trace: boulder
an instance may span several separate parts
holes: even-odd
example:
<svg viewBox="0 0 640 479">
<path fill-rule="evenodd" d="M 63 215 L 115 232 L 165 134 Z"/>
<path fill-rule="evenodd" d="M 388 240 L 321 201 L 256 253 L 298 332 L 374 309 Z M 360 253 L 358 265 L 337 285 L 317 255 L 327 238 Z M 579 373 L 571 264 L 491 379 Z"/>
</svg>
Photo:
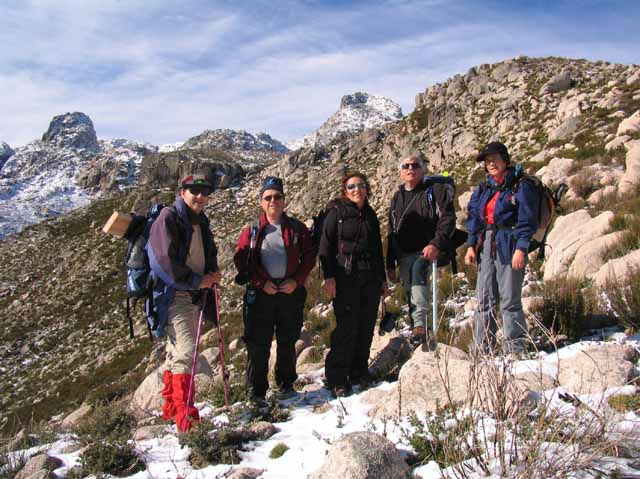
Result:
<svg viewBox="0 0 640 479">
<path fill-rule="evenodd" d="M 371 432 L 353 432 L 347 434 L 331 445 L 324 463 L 320 468 L 308 476 L 311 479 L 377 479 L 381 478 L 390 479 L 407 479 L 411 478 L 410 469 L 394 445 L 382 435 Z"/>
<path fill-rule="evenodd" d="M 625 143 L 631 139 L 631 137 L 627 135 L 623 135 L 621 136 L 617 136 L 613 139 L 607 143 L 605 145 L 605 150 L 608 151 L 614 150 L 624 146 L 624 142 Z"/>
<path fill-rule="evenodd" d="M 558 218 L 547 238 L 548 250 L 552 252 L 547 256 L 544 266 L 544 281 L 567 273 L 579 249 L 588 242 L 605 234 L 614 215 L 611 211 L 606 211 L 592 219 L 586 210 L 579 210 Z"/>
<path fill-rule="evenodd" d="M 638 69 L 627 78 L 626 83 L 628 85 L 632 85 L 635 83 L 640 83 L 640 69 Z"/>
<path fill-rule="evenodd" d="M 323 359 L 323 350 L 317 346 L 309 346 L 304 349 L 299 355 L 296 363 L 297 367 L 302 365 L 311 363 L 318 362 Z"/>
<path fill-rule="evenodd" d="M 569 71 L 565 71 L 561 73 L 554 76 L 549 80 L 541 87 L 540 94 L 543 95 L 549 93 L 557 93 L 568 90 L 571 86 L 572 80 L 571 75 Z"/>
<path fill-rule="evenodd" d="M 465 212 L 467 211 L 467 208 L 471 197 L 473 192 L 474 191 L 470 190 L 458 196 L 458 202 L 461 210 Z"/>
<path fill-rule="evenodd" d="M 624 194 L 633 191 L 636 185 L 640 184 L 640 142 L 633 142 L 633 143 L 626 153 L 626 166 L 625 171 L 620 180 L 618 190 L 620 194 Z"/>
<path fill-rule="evenodd" d="M 549 132 L 548 137 L 549 141 L 564 140 L 570 138 L 578 129 L 581 123 L 580 117 L 569 117 L 560 124 L 560 125 Z"/>
<path fill-rule="evenodd" d="M 369 368 L 371 374 L 375 377 L 383 377 L 395 367 L 399 366 L 405 363 L 411 356 L 412 349 L 407 339 L 396 331 L 381 336 L 375 334 L 370 351 Z"/>
<path fill-rule="evenodd" d="M 577 117 L 581 115 L 584 104 L 584 100 L 581 95 L 581 97 L 566 98 L 558 105 L 557 115 L 560 121 L 564 121 L 569 118 L 573 117 Z"/>
<path fill-rule="evenodd" d="M 575 163 L 575 159 L 565 158 L 553 158 L 548 165 L 541 168 L 535 173 L 542 181 L 549 186 L 565 182 L 570 172 L 573 168 Z"/>
<path fill-rule="evenodd" d="M 420 348 L 415 351 L 410 360 L 405 363 L 400 371 L 399 380 L 396 386 L 382 395 L 367 391 L 363 396 L 364 400 L 374 406 L 370 413 L 375 416 L 397 417 L 399 413 L 405 415 L 411 411 L 422 414 L 426 411 L 435 411 L 438 405 L 448 402 L 448 397 L 453 401 L 467 401 L 468 380 L 471 364 L 466 354 L 462 350 L 445 345 L 439 343 L 436 352 L 425 352 Z M 445 380 L 449 385 L 449 392 L 445 386 Z M 398 406 L 401 402 L 402 411 L 398 411 Z M 402 399 L 399 401 L 400 394 Z"/>
<path fill-rule="evenodd" d="M 163 404 L 163 400 L 161 393 L 163 387 L 162 378 L 162 374 L 165 366 L 161 366 L 146 377 L 134 393 L 132 400 L 132 409 L 136 417 L 141 418 L 152 414 L 153 411 L 160 411 Z"/>
<path fill-rule="evenodd" d="M 619 344 L 609 343 L 590 347 L 570 357 L 560 359 L 558 379 L 561 387 L 577 394 L 591 394 L 604 391 L 609 388 L 624 386 L 636 377 L 634 366 L 628 359 L 628 349 Z"/>
<path fill-rule="evenodd" d="M 617 231 L 591 240 L 583 244 L 577 252 L 568 271 L 569 276 L 580 278 L 588 277 L 596 273 L 604 263 L 602 259 L 603 254 L 621 239 L 625 233 L 621 231 Z"/>
<path fill-rule="evenodd" d="M 587 198 L 587 202 L 591 205 L 598 204 L 604 198 L 613 195 L 617 193 L 617 187 L 613 185 L 609 185 L 605 187 L 600 189 L 599 189 L 594 192 Z"/>
<path fill-rule="evenodd" d="M 92 406 L 87 404 L 83 404 L 77 409 L 65 417 L 62 422 L 61 425 L 63 429 L 68 430 L 73 428 L 93 410 Z"/>
<path fill-rule="evenodd" d="M 622 257 L 610 260 L 606 263 L 592 276 L 597 286 L 602 288 L 606 287 L 608 282 L 612 280 L 624 281 L 628 275 L 631 268 L 640 268 L 640 250 L 635 250 Z"/>
<path fill-rule="evenodd" d="M 226 474 L 225 473 L 224 479 L 256 479 L 262 475 L 266 471 L 262 469 L 243 467 L 233 469 Z"/>
<path fill-rule="evenodd" d="M 640 131 L 640 110 L 639 110 L 629 117 L 621 121 L 618 127 L 617 132 L 618 136 L 626 134 L 631 134 Z"/>
<path fill-rule="evenodd" d="M 228 350 L 229 352 L 233 352 L 238 351 L 241 347 L 242 344 L 240 338 L 236 338 L 230 342 L 228 346 Z"/>
<path fill-rule="evenodd" d="M 19 472 L 15 475 L 15 479 L 34 479 L 54 477 L 50 472 L 62 466 L 63 462 L 58 458 L 44 454 L 39 454 L 30 458 Z"/>
</svg>

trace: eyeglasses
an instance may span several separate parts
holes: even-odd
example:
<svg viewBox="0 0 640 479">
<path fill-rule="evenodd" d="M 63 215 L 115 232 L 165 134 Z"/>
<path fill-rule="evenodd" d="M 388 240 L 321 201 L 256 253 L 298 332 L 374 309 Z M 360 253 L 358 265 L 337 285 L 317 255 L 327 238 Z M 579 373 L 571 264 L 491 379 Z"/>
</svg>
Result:
<svg viewBox="0 0 640 479">
<path fill-rule="evenodd" d="M 263 197 L 262 200 L 268 202 L 275 201 L 279 201 L 283 199 L 284 197 L 283 195 L 279 194 L 275 194 L 273 195 L 268 195 Z"/>
<path fill-rule="evenodd" d="M 187 189 L 192 195 L 197 196 L 199 195 L 208 196 L 212 193 L 211 189 L 207 187 L 193 186 L 189 186 Z"/>
<path fill-rule="evenodd" d="M 366 183 L 360 182 L 362 183 L 357 183 L 347 184 L 346 187 L 347 190 L 353 190 L 357 188 L 360 189 L 365 190 L 368 188 L 367 187 Z"/>
<path fill-rule="evenodd" d="M 400 167 L 404 170 L 410 169 L 417 170 L 422 168 L 422 167 L 419 163 L 415 163 L 414 162 L 410 163 L 403 163 Z"/>
</svg>

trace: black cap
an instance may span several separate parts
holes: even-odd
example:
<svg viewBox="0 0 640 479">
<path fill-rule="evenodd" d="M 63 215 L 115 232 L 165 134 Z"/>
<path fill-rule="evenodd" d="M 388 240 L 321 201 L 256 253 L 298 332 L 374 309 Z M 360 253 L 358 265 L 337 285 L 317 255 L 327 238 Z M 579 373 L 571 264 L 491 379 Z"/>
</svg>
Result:
<svg viewBox="0 0 640 479">
<path fill-rule="evenodd" d="M 274 176 L 267 176 L 264 180 L 260 192 L 261 196 L 266 190 L 275 190 L 279 191 L 284 194 L 283 183 L 282 179 Z"/>
<path fill-rule="evenodd" d="M 511 158 L 508 151 L 507 147 L 503 143 L 499 142 L 489 142 L 481 151 L 475 160 L 478 162 L 484 161 L 485 157 L 492 154 L 499 154 L 506 163 L 509 163 Z"/>
</svg>

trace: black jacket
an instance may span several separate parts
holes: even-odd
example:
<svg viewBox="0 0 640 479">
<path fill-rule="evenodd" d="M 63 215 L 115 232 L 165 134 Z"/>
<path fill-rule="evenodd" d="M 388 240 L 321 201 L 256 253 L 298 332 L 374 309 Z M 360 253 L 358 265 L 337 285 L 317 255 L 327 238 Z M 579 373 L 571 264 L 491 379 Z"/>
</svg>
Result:
<svg viewBox="0 0 640 479">
<path fill-rule="evenodd" d="M 344 257 L 352 254 L 351 261 L 356 270 L 358 261 L 365 261 L 370 265 L 370 269 L 382 281 L 386 281 L 379 220 L 375 212 L 367 202 L 362 210 L 358 210 L 357 206 L 351 200 L 341 199 L 334 202 L 334 207 L 330 208 L 325 219 L 319 247 L 319 256 L 325 278 L 333 278 L 338 273 L 345 273 L 344 264 Z M 338 217 L 342 218 L 342 238 L 338 238 Z"/>
<path fill-rule="evenodd" d="M 414 190 L 406 191 L 404 185 L 400 185 L 392 198 L 388 220 L 387 268 L 395 269 L 396 263 L 401 256 L 416 253 L 429 244 L 433 245 L 442 251 L 450 248 L 452 236 L 455 230 L 456 218 L 453 200 L 443 185 L 437 183 L 433 184 L 432 189 L 434 205 L 430 205 L 427 193 L 429 185 L 421 182 Z M 438 214 L 434 216 L 434 209 L 438 210 Z"/>
</svg>

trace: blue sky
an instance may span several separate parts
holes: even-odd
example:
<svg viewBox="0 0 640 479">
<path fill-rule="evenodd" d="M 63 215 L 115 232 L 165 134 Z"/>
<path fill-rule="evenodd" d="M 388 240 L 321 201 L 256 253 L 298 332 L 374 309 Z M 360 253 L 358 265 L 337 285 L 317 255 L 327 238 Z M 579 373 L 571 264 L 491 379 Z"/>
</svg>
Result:
<svg viewBox="0 0 640 479">
<path fill-rule="evenodd" d="M 147 0 L 0 0 L 0 140 L 17 147 L 41 136 L 53 115 L 80 110 L 90 115 L 100 138 L 123 137 L 160 144 L 184 140 L 206 129 L 225 128 L 265 131 L 281 140 L 295 139 L 315 129 L 338 108 L 342 95 L 359 91 L 386 96 L 398 102 L 406 115 L 413 109 L 416 93 L 476 64 L 496 62 L 522 54 L 530 56 L 562 56 L 640 64 L 637 28 L 640 23 L 640 1 L 557 0 L 553 1 L 447 1 L 443 0 L 331 1 L 265 1 Z"/>
</svg>

